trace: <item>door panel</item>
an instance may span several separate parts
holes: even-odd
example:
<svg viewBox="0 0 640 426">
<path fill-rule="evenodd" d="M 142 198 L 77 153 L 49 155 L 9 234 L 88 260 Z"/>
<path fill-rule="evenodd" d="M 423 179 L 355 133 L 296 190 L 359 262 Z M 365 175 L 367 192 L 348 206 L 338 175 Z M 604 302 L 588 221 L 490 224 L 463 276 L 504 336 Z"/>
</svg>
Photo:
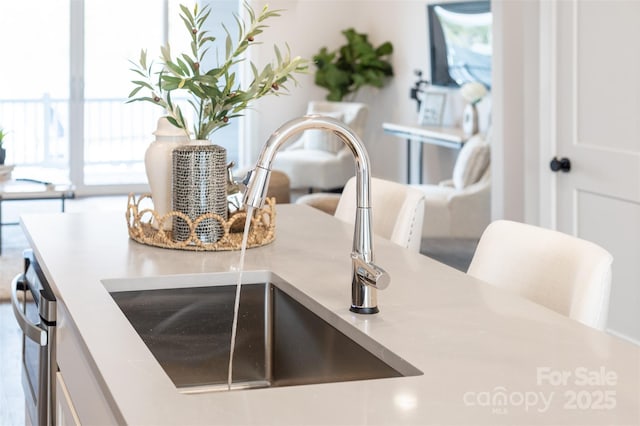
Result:
<svg viewBox="0 0 640 426">
<path fill-rule="evenodd" d="M 606 248 L 614 258 L 613 278 L 610 298 L 609 327 L 613 329 L 621 328 L 625 335 L 640 336 L 640 319 L 637 314 L 640 303 L 640 294 L 637 290 L 640 280 L 640 237 L 640 207 L 639 203 L 627 201 L 604 195 L 578 191 L 576 211 L 578 212 L 577 223 L 578 235 L 588 240 L 596 242 Z M 621 225 L 602 226 L 603 218 Z M 626 288 L 624 284 L 628 285 L 633 288 Z M 628 321 L 635 317 L 635 321 Z"/>
<path fill-rule="evenodd" d="M 601 1 L 579 1 L 575 10 L 577 26 L 575 30 L 575 44 L 577 63 L 577 97 L 578 143 L 584 143 L 610 149 L 637 151 L 638 147 L 634 139 L 628 137 L 638 134 L 640 121 L 635 119 L 638 104 L 640 65 L 640 58 L 634 45 L 636 40 L 640 40 L 640 27 L 636 24 L 640 13 L 640 2 L 599 0 Z"/>
<path fill-rule="evenodd" d="M 640 119 L 640 56 L 636 55 L 636 40 L 640 39 L 640 27 L 633 22 L 640 14 L 640 2 L 600 1 L 565 1 L 556 3 L 557 90 L 556 95 L 557 116 L 555 132 L 557 140 L 556 156 L 570 158 L 572 167 L 569 173 L 559 173 L 555 176 L 557 200 L 556 222 L 559 230 L 594 242 L 604 247 L 614 256 L 612 287 L 608 329 L 640 342 Z"/>
</svg>

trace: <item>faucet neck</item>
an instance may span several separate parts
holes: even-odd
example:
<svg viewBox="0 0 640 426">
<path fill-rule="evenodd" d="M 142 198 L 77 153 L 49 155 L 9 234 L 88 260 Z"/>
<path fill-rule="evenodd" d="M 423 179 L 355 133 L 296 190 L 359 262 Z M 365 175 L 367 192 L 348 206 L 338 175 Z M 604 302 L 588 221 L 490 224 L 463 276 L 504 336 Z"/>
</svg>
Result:
<svg viewBox="0 0 640 426">
<path fill-rule="evenodd" d="M 255 166 L 270 170 L 275 156 L 285 143 L 295 136 L 306 130 L 319 129 L 330 131 L 340 138 L 350 150 L 354 156 L 357 180 L 357 207 L 370 208 L 370 200 L 369 188 L 370 180 L 370 161 L 364 145 L 357 134 L 346 126 L 340 121 L 333 118 L 319 115 L 307 115 L 289 121 L 276 130 L 266 142 Z"/>
</svg>

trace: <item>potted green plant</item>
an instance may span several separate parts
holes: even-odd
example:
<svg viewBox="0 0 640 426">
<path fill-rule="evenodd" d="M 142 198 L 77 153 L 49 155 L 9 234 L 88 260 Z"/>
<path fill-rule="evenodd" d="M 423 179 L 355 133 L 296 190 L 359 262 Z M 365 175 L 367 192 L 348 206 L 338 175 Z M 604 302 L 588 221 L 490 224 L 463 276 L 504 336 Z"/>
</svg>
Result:
<svg viewBox="0 0 640 426">
<path fill-rule="evenodd" d="M 318 53 L 314 55 L 313 60 L 317 68 L 315 76 L 315 84 L 328 90 L 326 99 L 330 101 L 343 101 L 353 95 L 362 87 L 367 85 L 382 88 L 388 77 L 393 76 L 393 68 L 388 58 L 393 53 L 393 44 L 388 41 L 375 48 L 371 43 L 366 34 L 356 32 L 352 27 L 341 32 L 348 42 L 334 51 L 329 51 L 326 47 L 322 47 Z"/>
<path fill-rule="evenodd" d="M 192 130 L 195 139 L 208 139 L 213 132 L 227 125 L 254 101 L 264 96 L 281 94 L 290 80 L 296 82 L 293 75 L 307 70 L 308 61 L 299 57 L 291 57 L 288 46 L 285 54 L 274 45 L 275 62 L 265 65 L 261 71 L 251 62 L 253 78 L 247 87 L 241 88 L 233 66 L 245 60 L 243 56 L 256 40 L 266 27 L 265 22 L 271 18 L 279 16 L 280 10 L 271 10 L 266 6 L 257 14 L 248 4 L 244 3 L 249 19 L 244 23 L 236 16 L 238 32 L 235 44 L 229 31 L 225 27 L 226 37 L 223 46 L 215 47 L 216 38 L 210 35 L 204 28 L 211 11 L 208 5 L 200 9 L 196 3 L 192 10 L 180 4 L 180 16 L 191 39 L 191 51 L 173 56 L 168 44 L 161 47 L 161 60 L 158 68 L 152 63 L 148 63 L 146 50 L 142 50 L 138 62 L 133 62 L 132 70 L 138 77 L 132 82 L 135 86 L 129 95 L 129 102 L 146 101 L 166 109 L 168 120 L 175 126 L 189 132 L 184 112 L 174 101 L 175 95 L 186 95 L 195 117 Z M 223 53 L 223 58 L 215 67 L 204 71 L 201 66 L 207 53 L 216 55 Z"/>
<path fill-rule="evenodd" d="M 4 165 L 5 164 L 6 154 L 6 150 L 4 147 L 4 138 L 6 137 L 7 133 L 4 129 L 0 127 L 0 165 Z"/>
</svg>

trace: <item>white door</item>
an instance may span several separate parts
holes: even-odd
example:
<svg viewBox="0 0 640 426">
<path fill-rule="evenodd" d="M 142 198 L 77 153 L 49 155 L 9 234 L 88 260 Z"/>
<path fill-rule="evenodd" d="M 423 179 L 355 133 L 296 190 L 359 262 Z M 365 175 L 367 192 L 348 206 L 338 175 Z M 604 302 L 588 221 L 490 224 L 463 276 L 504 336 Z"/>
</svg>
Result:
<svg viewBox="0 0 640 426">
<path fill-rule="evenodd" d="M 551 146 L 555 146 L 549 157 L 567 158 L 571 164 L 570 172 L 557 171 L 550 180 L 555 190 L 555 221 L 558 230 L 595 242 L 607 249 L 614 258 L 608 330 L 640 342 L 640 49 L 637 44 L 640 39 L 640 2 L 624 0 L 555 1 L 550 17 L 555 50 L 552 55 L 550 74 L 555 77 L 548 113 L 556 115 L 551 120 Z"/>
</svg>

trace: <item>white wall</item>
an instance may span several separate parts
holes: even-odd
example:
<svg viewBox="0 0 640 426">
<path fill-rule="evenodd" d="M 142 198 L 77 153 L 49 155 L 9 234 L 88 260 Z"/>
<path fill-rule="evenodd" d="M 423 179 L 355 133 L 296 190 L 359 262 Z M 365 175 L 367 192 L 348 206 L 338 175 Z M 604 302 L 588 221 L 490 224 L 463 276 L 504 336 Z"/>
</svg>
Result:
<svg viewBox="0 0 640 426">
<path fill-rule="evenodd" d="M 522 6 L 517 2 L 500 2 L 493 3 L 492 8 L 494 18 L 493 33 L 494 37 L 493 80 L 502 83 L 494 85 L 492 96 L 494 101 L 493 115 L 494 119 L 492 153 L 491 151 L 492 177 L 492 215 L 494 219 L 504 218 L 520 221 L 524 220 L 524 180 L 522 172 L 524 168 L 524 132 L 523 119 L 524 87 L 523 74 L 524 66 L 523 31 L 525 19 Z"/>
<path fill-rule="evenodd" d="M 273 58 L 272 45 L 288 43 L 293 54 L 311 58 L 323 45 L 333 50 L 346 41 L 341 31 L 350 27 L 369 35 L 369 39 L 375 46 L 389 40 L 395 45 L 392 59 L 395 75 L 387 86 L 381 90 L 373 89 L 360 92 L 356 100 L 368 103 L 370 107 L 369 120 L 364 140 L 372 162 L 372 174 L 378 177 L 404 182 L 406 178 L 406 143 L 402 140 L 383 133 L 382 123 L 386 121 L 415 123 L 417 119 L 416 104 L 409 97 L 409 91 L 416 79 L 413 70 L 420 69 L 428 75 L 428 56 L 426 6 L 427 2 L 414 0 L 359 0 L 341 1 L 319 0 L 273 0 L 268 2 L 270 9 L 286 9 L 281 16 L 273 20 L 260 41 L 264 43 L 259 50 L 254 50 L 252 60 L 261 65 Z M 253 162 L 259 153 L 259 149 L 273 131 L 286 121 L 305 113 L 307 101 L 324 99 L 326 91 L 313 83 L 315 66 L 311 65 L 310 73 L 299 78 L 300 87 L 292 87 L 290 96 L 264 98 L 256 103 L 253 113 L 249 113 L 244 137 L 251 138 L 252 150 L 243 156 L 244 161 Z M 444 148 L 435 148 L 426 150 L 425 158 L 431 159 L 427 175 L 435 175 L 434 179 L 449 175 L 455 152 Z M 455 90 L 448 99 L 450 115 L 459 118 L 463 106 Z M 252 4 L 256 10 L 263 7 L 267 2 L 254 0 Z"/>
</svg>

